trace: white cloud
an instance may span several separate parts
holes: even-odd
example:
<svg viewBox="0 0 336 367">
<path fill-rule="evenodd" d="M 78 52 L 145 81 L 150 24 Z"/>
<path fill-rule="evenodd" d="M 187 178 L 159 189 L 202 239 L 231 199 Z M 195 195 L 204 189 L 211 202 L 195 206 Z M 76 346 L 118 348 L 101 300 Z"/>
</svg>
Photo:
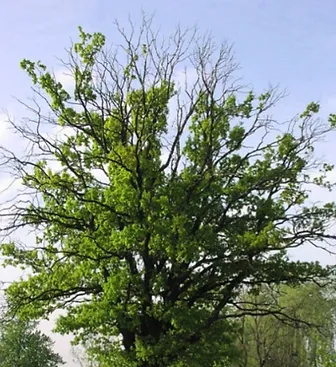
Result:
<svg viewBox="0 0 336 367">
<path fill-rule="evenodd" d="M 20 103 L 16 102 L 8 106 L 0 111 L 0 146 L 4 147 L 16 153 L 25 145 L 25 142 L 23 141 L 15 128 L 16 125 L 20 125 L 20 121 L 26 108 Z"/>
<path fill-rule="evenodd" d="M 70 70 L 65 69 L 67 68 L 62 68 L 57 70 L 56 70 L 54 74 L 57 81 L 61 83 L 63 86 L 65 90 L 70 91 L 68 90 L 73 90 L 75 85 L 75 82 L 73 74 L 71 74 Z"/>
<path fill-rule="evenodd" d="M 8 201 L 8 199 L 13 197 L 13 196 L 17 195 L 18 191 L 19 190 L 21 185 L 21 181 L 18 179 L 7 176 L 9 175 L 3 176 L 1 173 L 0 182 L 0 188 L 1 202 L 3 202 L 5 197 Z"/>
<path fill-rule="evenodd" d="M 69 137 L 74 135 L 75 134 L 75 130 L 74 128 L 69 126 L 65 126 L 57 125 L 56 127 L 52 129 L 51 133 L 49 134 L 51 138 L 57 140 L 55 141 L 63 142 Z"/>
</svg>

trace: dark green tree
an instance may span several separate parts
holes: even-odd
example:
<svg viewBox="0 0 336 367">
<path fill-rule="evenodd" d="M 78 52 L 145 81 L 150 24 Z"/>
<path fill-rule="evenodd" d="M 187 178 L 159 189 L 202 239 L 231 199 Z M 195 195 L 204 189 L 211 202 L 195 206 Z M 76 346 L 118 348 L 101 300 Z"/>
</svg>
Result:
<svg viewBox="0 0 336 367">
<path fill-rule="evenodd" d="M 36 329 L 36 324 L 32 322 L 25 322 L 14 320 L 13 321 L 1 324 L 0 327 L 0 367 L 57 367 L 63 365 L 64 363 L 61 357 L 53 351 L 53 343 L 50 338 Z"/>
<path fill-rule="evenodd" d="M 24 60 L 21 65 L 31 78 L 38 98 L 29 107 L 31 114 L 24 124 L 13 126 L 30 147 L 22 156 L 3 150 L 3 164 L 21 180 L 26 192 L 21 192 L 14 203 L 2 207 L 3 233 L 13 233 L 24 228 L 37 230 L 35 244 L 23 246 L 14 240 L 1 244 L 7 265 L 24 266 L 30 274 L 9 286 L 6 291 L 13 312 L 23 318 L 45 317 L 58 308 L 66 312 L 58 319 L 57 330 L 63 333 L 74 332 L 78 342 L 93 341 L 91 351 L 101 362 L 109 366 L 170 367 L 219 365 L 232 356 L 236 314 L 237 297 L 245 287 L 253 288 L 263 283 L 300 283 L 327 276 L 333 269 L 315 263 L 290 261 L 286 250 L 305 245 L 323 245 L 324 240 L 332 241 L 334 237 L 329 228 L 336 215 L 335 203 L 319 205 L 309 201 L 307 184 L 330 189 L 326 176 L 333 166 L 314 159 L 314 144 L 333 129 L 336 121 L 334 114 L 326 124 L 315 118 L 320 106 L 312 102 L 303 113 L 286 124 L 275 121 L 269 111 L 281 96 L 273 89 L 257 95 L 252 91 L 245 93 L 233 83 L 236 66 L 228 45 L 216 47 L 212 40 L 179 29 L 165 42 L 146 19 L 138 33 L 134 27 L 129 34 L 118 26 L 121 40 L 115 50 L 105 48 L 105 37 L 99 33 L 89 34 L 80 29 L 80 39 L 69 51 L 69 60 L 65 64 L 74 80 L 74 90 L 67 90 L 42 63 Z M 55 129 L 66 128 L 67 135 L 60 138 L 52 138 Z"/>
</svg>

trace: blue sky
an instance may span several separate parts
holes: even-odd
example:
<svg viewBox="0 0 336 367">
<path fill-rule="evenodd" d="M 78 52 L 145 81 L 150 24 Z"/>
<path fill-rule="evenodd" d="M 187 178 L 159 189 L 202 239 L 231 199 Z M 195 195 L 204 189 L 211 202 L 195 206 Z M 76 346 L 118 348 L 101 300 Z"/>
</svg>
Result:
<svg viewBox="0 0 336 367">
<path fill-rule="evenodd" d="M 326 103 L 336 97 L 336 87 L 332 76 L 336 74 L 336 29 L 334 25 L 336 10 L 336 3 L 331 0 L 318 1 L 314 0 L 297 1 L 281 0 L 197 0 L 144 1 L 134 0 L 123 1 L 93 0 L 48 0 L 16 0 L 1 2 L 0 8 L 2 16 L 0 27 L 0 38 L 2 50 L 0 77 L 3 87 L 0 91 L 0 106 L 5 107 L 12 102 L 10 96 L 25 97 L 28 93 L 28 80 L 18 66 L 19 62 L 22 58 L 41 59 L 47 64 L 56 66 L 55 56 L 64 55 L 64 47 L 68 46 L 71 38 L 75 39 L 78 24 L 91 31 L 98 30 L 108 34 L 108 41 L 113 41 L 113 29 L 112 22 L 115 17 L 122 22 L 126 21 L 129 14 L 136 20 L 141 14 L 141 8 L 149 13 L 156 12 L 156 20 L 165 34 L 169 33 L 179 21 L 187 26 L 197 23 L 202 30 L 210 30 L 219 42 L 224 38 L 235 44 L 237 59 L 242 66 L 245 80 L 252 83 L 257 87 L 267 86 L 269 82 L 274 84 L 279 83 L 291 92 L 291 98 L 286 101 L 293 112 L 312 99 L 319 99 Z"/>
<path fill-rule="evenodd" d="M 290 92 L 290 96 L 282 102 L 279 111 L 279 118 L 288 117 L 304 108 L 305 104 L 313 100 L 322 101 L 322 115 L 336 111 L 336 2 L 332 0 L 307 0 L 303 1 L 283 0 L 172 0 L 168 1 L 150 0 L 145 1 L 135 0 L 122 1 L 94 0 L 2 0 L 0 4 L 1 21 L 0 26 L 0 43 L 1 47 L 0 70 L 0 109 L 8 109 L 13 114 L 20 113 L 12 97 L 24 98 L 31 95 L 28 79 L 18 66 L 22 58 L 40 60 L 57 70 L 59 63 L 55 58 L 64 56 L 64 48 L 70 45 L 70 38 L 76 39 L 78 25 L 89 31 L 100 31 L 108 35 L 108 42 L 113 42 L 115 33 L 112 22 L 116 17 L 123 24 L 131 14 L 133 21 L 141 20 L 141 9 L 150 14 L 156 12 L 155 23 L 160 25 L 163 33 L 169 34 L 179 21 L 182 26 L 192 26 L 197 23 L 201 31 L 210 31 L 218 43 L 225 39 L 234 44 L 236 59 L 240 63 L 245 83 L 251 83 L 259 90 L 267 87 L 269 83 L 279 84 Z M 330 161 L 335 161 L 336 149 L 331 141 L 322 149 Z M 66 340 L 57 337 L 58 350 L 66 348 Z"/>
</svg>

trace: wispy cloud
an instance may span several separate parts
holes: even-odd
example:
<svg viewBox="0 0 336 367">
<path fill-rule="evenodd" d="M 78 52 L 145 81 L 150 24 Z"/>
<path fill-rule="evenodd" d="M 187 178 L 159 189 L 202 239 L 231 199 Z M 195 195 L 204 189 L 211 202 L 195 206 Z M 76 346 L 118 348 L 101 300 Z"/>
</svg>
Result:
<svg viewBox="0 0 336 367">
<path fill-rule="evenodd" d="M 72 91 L 73 90 L 75 86 L 75 82 L 74 77 L 71 73 L 70 71 L 65 68 L 60 68 L 54 72 L 55 78 L 58 82 L 62 84 L 65 90 L 70 91 Z"/>
</svg>

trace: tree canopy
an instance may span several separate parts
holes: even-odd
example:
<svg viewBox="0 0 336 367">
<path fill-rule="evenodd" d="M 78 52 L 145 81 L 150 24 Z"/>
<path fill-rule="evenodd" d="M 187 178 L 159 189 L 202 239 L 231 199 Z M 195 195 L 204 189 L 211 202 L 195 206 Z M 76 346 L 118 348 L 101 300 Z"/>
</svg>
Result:
<svg viewBox="0 0 336 367">
<path fill-rule="evenodd" d="M 335 340 L 335 307 L 336 307 L 334 286 L 322 286 L 312 283 L 297 287 L 279 286 L 275 288 L 263 287 L 262 291 L 255 295 L 247 294 L 242 296 L 250 310 L 250 314 L 246 314 L 240 321 L 241 326 L 238 341 L 239 348 L 241 352 L 237 363 L 232 366 L 247 367 L 293 367 L 314 366 L 329 367 L 334 365 L 336 361 Z M 255 307 L 263 308 L 264 312 L 254 313 Z M 281 313 L 276 312 L 281 309 Z"/>
<path fill-rule="evenodd" d="M 328 247 L 336 237 L 330 228 L 336 217 L 335 203 L 313 203 L 308 191 L 313 187 L 332 189 L 326 175 L 334 166 L 315 158 L 315 145 L 335 128 L 335 114 L 325 123 L 315 117 L 319 110 L 318 103 L 311 103 L 289 122 L 277 121 L 270 112 L 281 96 L 277 89 L 270 89 L 261 94 L 238 87 L 234 80 L 236 67 L 230 47 L 226 44 L 217 47 L 211 39 L 179 28 L 165 41 L 153 29 L 146 18 L 141 27 L 127 32 L 117 25 L 122 40 L 119 47 L 106 48 L 104 34 L 90 34 L 79 28 L 79 41 L 72 45 L 65 66 L 73 78 L 74 88 L 66 89 L 43 63 L 23 60 L 21 65 L 31 78 L 36 97 L 29 106 L 30 116 L 21 124 L 12 124 L 28 147 L 22 155 L 2 149 L 2 162 L 22 183 L 25 190 L 10 203 L 1 207 L 2 233 L 12 234 L 21 229 L 33 229 L 36 234 L 34 244 L 6 240 L 0 247 L 8 265 L 24 267 L 28 271 L 25 277 L 12 283 L 6 290 L 12 312 L 22 319 L 46 317 L 58 308 L 65 311 L 57 320 L 57 330 L 62 333 L 74 332 L 77 342 L 93 341 L 91 352 L 105 365 L 148 367 L 217 366 L 235 353 L 235 321 L 249 312 L 239 296 L 243 290 L 257 291 L 262 284 L 297 284 L 325 278 L 334 270 L 316 263 L 294 261 L 289 258 L 288 250 L 302 246 Z M 62 129 L 64 135 L 54 135 Z"/>
<path fill-rule="evenodd" d="M 0 367 L 57 367 L 63 365 L 63 360 L 58 354 L 53 351 L 53 343 L 50 338 L 36 329 L 36 324 L 32 322 L 24 322 L 16 320 L 13 320 L 5 324 L 0 324 Z"/>
</svg>

